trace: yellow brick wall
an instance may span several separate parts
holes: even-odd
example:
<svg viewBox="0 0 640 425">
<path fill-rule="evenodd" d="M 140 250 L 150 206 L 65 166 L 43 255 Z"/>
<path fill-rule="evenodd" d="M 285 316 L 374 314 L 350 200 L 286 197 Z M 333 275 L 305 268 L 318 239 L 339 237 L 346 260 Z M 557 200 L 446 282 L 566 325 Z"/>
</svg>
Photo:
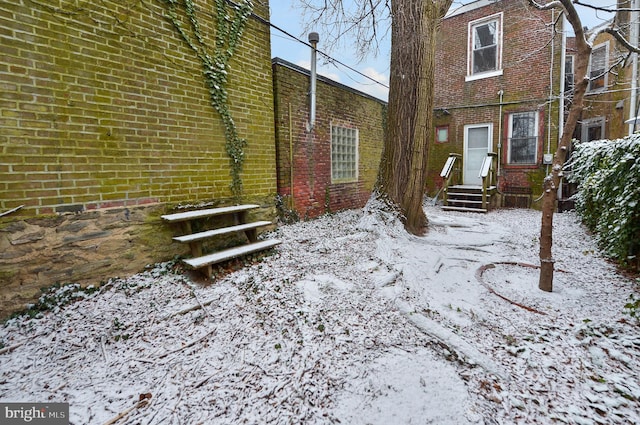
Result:
<svg viewBox="0 0 640 425">
<path fill-rule="evenodd" d="M 33 215 L 123 205 L 135 205 L 153 202 L 186 203 L 230 197 L 229 159 L 226 154 L 224 132 L 220 118 L 212 107 L 199 60 L 166 18 L 165 2 L 157 0 L 142 3 L 111 0 L 87 3 L 80 9 L 73 0 L 61 0 L 51 3 L 21 1 L 0 4 L 0 164 L 0 212 L 25 204 L 20 214 Z M 229 103 L 240 136 L 248 141 L 243 177 L 245 196 L 261 196 L 276 192 L 272 88 L 268 26 L 252 17 L 231 64 L 229 79 Z M 197 0 L 199 18 L 210 45 L 214 44 L 213 16 L 207 11 L 214 10 L 213 0 Z M 267 7 L 258 7 L 255 12 L 267 18 Z"/>
<path fill-rule="evenodd" d="M 80 2 L 73 0 L 37 1 L 19 0 L 0 3 L 0 214 L 23 205 L 13 214 L 0 216 L 0 318 L 38 299 L 40 289 L 58 283 L 97 284 L 114 276 L 122 276 L 140 271 L 149 263 L 167 260 L 187 252 L 189 248 L 171 241 L 175 230 L 160 221 L 160 215 L 179 205 L 219 205 L 232 203 L 230 166 L 221 119 L 212 106 L 201 63 L 167 18 L 164 0 L 133 1 L 107 0 Z M 275 216 L 276 174 L 272 75 L 271 71 L 269 29 L 264 22 L 252 16 L 230 63 L 228 94 L 231 113 L 241 138 L 246 139 L 242 201 L 262 205 L 255 217 L 271 219 Z M 203 34 L 210 45 L 214 45 L 214 0 L 195 0 Z M 253 10 L 259 16 L 268 20 L 268 1 Z"/>
</svg>

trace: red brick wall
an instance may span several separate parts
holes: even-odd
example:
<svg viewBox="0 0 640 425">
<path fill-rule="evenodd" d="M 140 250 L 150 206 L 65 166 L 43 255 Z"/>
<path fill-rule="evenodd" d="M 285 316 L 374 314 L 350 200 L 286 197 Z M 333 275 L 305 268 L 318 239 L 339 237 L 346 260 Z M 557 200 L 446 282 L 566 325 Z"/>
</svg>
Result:
<svg viewBox="0 0 640 425">
<path fill-rule="evenodd" d="M 291 168 L 293 164 L 293 209 L 300 218 L 312 218 L 327 212 L 362 207 L 367 202 L 376 179 L 383 143 L 383 117 L 385 103 L 341 85 L 328 82 L 320 78 L 317 83 L 316 124 L 313 131 L 308 131 L 309 108 L 308 104 L 309 80 L 308 71 L 276 58 L 273 66 L 276 112 L 276 133 L 279 194 L 284 198 L 284 207 L 291 208 Z M 359 144 L 358 181 L 346 183 L 331 183 L 331 124 L 358 129 Z M 289 157 L 293 146 L 293 163 Z"/>
<path fill-rule="evenodd" d="M 450 125 L 450 142 L 441 144 L 432 143 L 430 155 L 430 174 L 427 184 L 428 190 L 433 194 L 442 184 L 439 174 L 450 152 L 463 153 L 464 125 L 493 123 L 493 150 L 498 153 L 501 142 L 503 151 L 506 147 L 503 120 L 507 112 L 541 110 L 544 118 L 542 128 L 544 149 L 547 149 L 548 108 L 552 107 L 551 124 L 551 150 L 555 150 L 558 136 L 557 125 L 558 119 L 557 102 L 547 103 L 550 88 L 551 46 L 555 49 L 554 56 L 553 88 L 556 95 L 559 90 L 561 47 L 561 37 L 557 34 L 551 44 L 552 30 L 546 25 L 553 20 L 551 11 L 539 11 L 526 5 L 526 2 L 503 0 L 442 20 L 436 59 L 437 75 L 442 76 L 436 81 L 435 98 L 436 125 Z M 497 13 L 503 13 L 502 75 L 467 81 L 467 53 L 468 23 Z M 506 191 L 510 187 L 520 187 L 531 188 L 534 193 L 541 191 L 541 183 L 546 171 L 540 154 L 538 167 L 523 169 L 506 165 L 501 151 L 501 158 L 499 183 Z M 503 95 L 501 108 L 499 94 L 502 90 Z"/>
</svg>

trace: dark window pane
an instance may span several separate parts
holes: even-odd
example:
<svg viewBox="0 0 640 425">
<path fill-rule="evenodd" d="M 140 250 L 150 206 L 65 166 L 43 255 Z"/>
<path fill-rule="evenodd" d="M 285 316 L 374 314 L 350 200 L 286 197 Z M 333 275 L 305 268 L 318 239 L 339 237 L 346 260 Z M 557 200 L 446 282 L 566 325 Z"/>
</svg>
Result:
<svg viewBox="0 0 640 425">
<path fill-rule="evenodd" d="M 602 128 L 600 124 L 596 125 L 598 126 L 589 126 L 588 129 L 588 141 L 599 140 L 603 139 L 602 138 Z"/>
<path fill-rule="evenodd" d="M 518 164 L 533 164 L 536 162 L 537 140 L 536 117 L 536 112 L 526 112 L 524 113 L 516 113 L 512 115 L 511 122 L 511 135 L 509 151 L 509 163 Z"/>
<path fill-rule="evenodd" d="M 565 85 L 564 87 L 565 91 L 569 91 L 573 90 L 574 86 L 574 73 L 573 60 L 573 56 L 565 56 Z"/>
<path fill-rule="evenodd" d="M 474 26 L 473 31 L 474 37 L 473 41 L 472 68 L 474 74 L 479 73 L 496 70 L 498 66 L 497 63 L 497 21 L 493 21 L 485 24 Z"/>
<path fill-rule="evenodd" d="M 535 163 L 536 157 L 536 137 L 531 137 L 529 138 L 511 138 L 510 157 L 509 163 L 522 164 L 531 164 Z"/>
<path fill-rule="evenodd" d="M 477 49 L 485 47 L 492 46 L 496 44 L 496 21 L 475 27 L 475 33 L 476 35 L 475 40 L 474 49 Z"/>
<path fill-rule="evenodd" d="M 606 55 L 607 51 L 606 46 L 602 46 L 593 50 L 590 60 L 590 70 L 589 75 L 590 79 L 589 90 L 594 90 L 602 88 L 605 86 L 605 80 L 606 64 L 607 60 Z"/>
<path fill-rule="evenodd" d="M 496 58 L 496 48 L 497 47 L 493 46 L 474 51 L 473 62 L 473 72 L 476 73 L 491 71 L 497 69 Z"/>
</svg>

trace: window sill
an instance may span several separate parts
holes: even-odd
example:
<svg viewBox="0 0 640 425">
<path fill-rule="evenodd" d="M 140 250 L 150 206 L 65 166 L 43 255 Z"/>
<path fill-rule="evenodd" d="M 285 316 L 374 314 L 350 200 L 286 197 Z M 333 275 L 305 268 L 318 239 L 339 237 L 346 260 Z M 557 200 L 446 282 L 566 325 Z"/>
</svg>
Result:
<svg viewBox="0 0 640 425">
<path fill-rule="evenodd" d="M 349 178 L 351 179 L 332 179 L 331 182 L 332 185 L 348 184 L 353 183 L 358 183 L 358 179 L 357 178 L 353 179 Z"/>
<path fill-rule="evenodd" d="M 501 68 L 500 70 L 489 72 L 482 73 L 478 74 L 468 75 L 465 78 L 465 82 L 473 81 L 503 75 L 503 71 Z"/>
<path fill-rule="evenodd" d="M 540 168 L 540 165 L 536 163 L 537 164 L 518 164 L 508 163 L 503 165 L 503 168 L 508 169 L 536 169 Z"/>
</svg>

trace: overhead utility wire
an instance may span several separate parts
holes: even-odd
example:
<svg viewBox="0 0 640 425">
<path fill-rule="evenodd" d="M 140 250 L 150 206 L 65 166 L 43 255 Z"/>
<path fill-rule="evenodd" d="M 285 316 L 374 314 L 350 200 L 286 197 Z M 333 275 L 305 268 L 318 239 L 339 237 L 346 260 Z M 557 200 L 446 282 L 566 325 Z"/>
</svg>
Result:
<svg viewBox="0 0 640 425">
<path fill-rule="evenodd" d="M 330 61 L 330 62 L 339 64 L 344 67 L 371 81 L 384 87 L 388 89 L 390 87 L 386 85 L 365 74 L 342 62 L 332 57 L 328 54 L 320 50 L 316 49 L 316 51 Z M 313 48 L 312 45 L 302 40 L 267 20 L 259 16 L 252 12 L 253 17 L 263 23 L 279 31 L 298 42 L 307 46 L 308 47 Z"/>
<path fill-rule="evenodd" d="M 315 50 L 332 63 L 336 63 L 367 79 L 388 89 L 390 89 L 388 85 L 384 84 L 344 63 L 324 52 L 317 49 Z M 308 47 L 313 48 L 313 46 L 274 24 L 253 12 L 252 11 L 250 16 L 262 23 L 279 31 L 298 42 L 307 46 Z M 231 5 L 236 8 L 240 8 L 238 4 L 231 0 L 225 0 Z M 204 11 L 203 12 L 211 16 L 213 16 L 212 12 Z"/>
</svg>

